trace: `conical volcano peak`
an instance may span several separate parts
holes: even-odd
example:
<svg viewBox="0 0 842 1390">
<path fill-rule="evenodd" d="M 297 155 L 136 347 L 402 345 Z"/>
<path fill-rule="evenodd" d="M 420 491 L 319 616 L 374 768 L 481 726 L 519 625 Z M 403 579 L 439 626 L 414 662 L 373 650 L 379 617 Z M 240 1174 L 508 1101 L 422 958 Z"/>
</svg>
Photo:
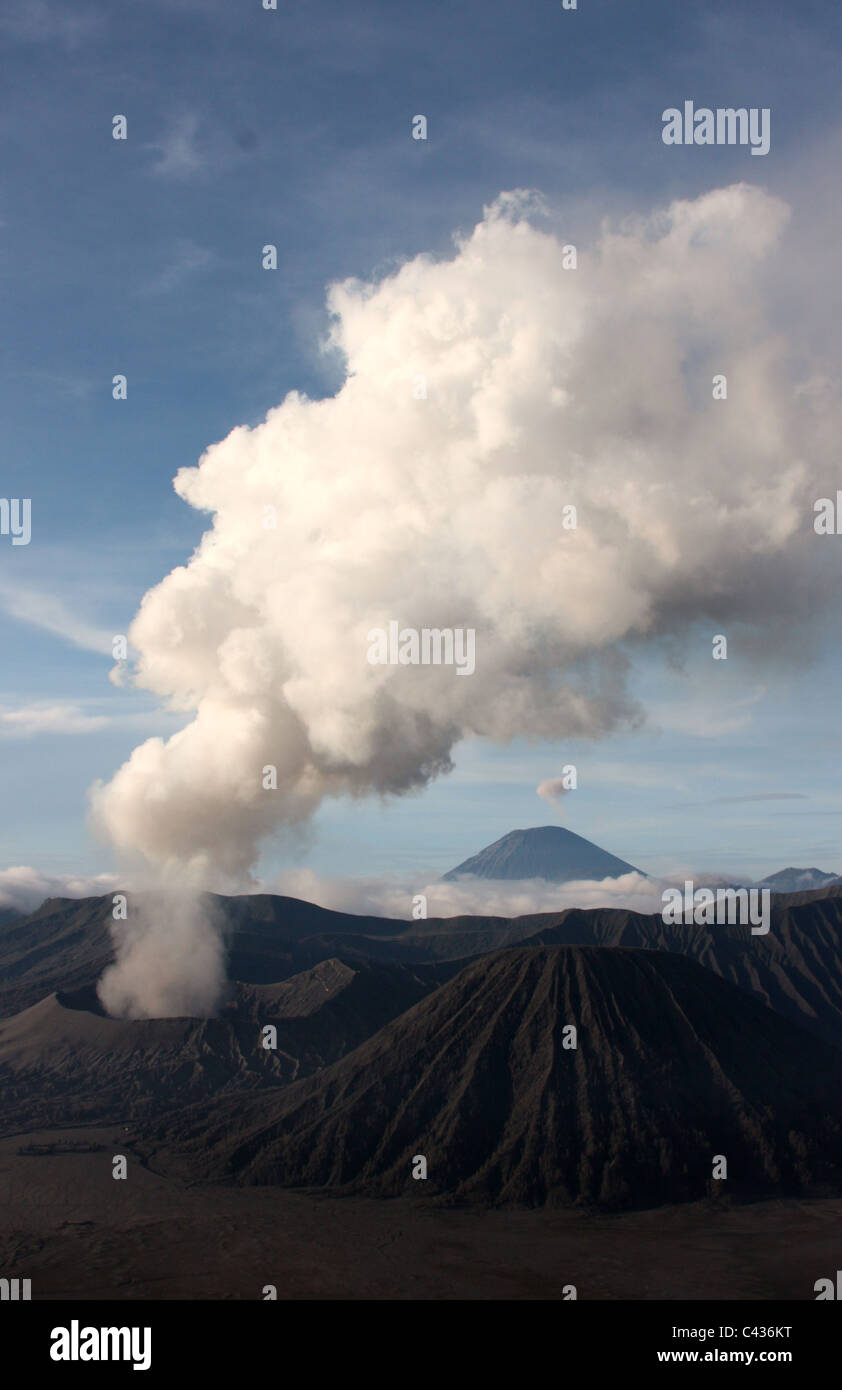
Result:
<svg viewBox="0 0 842 1390">
<path fill-rule="evenodd" d="M 640 871 L 629 863 L 606 851 L 587 839 L 561 826 L 548 825 L 512 831 L 442 876 L 446 882 L 466 875 L 498 880 L 517 880 L 538 878 L 560 883 L 581 880 L 600 880 Z"/>
</svg>

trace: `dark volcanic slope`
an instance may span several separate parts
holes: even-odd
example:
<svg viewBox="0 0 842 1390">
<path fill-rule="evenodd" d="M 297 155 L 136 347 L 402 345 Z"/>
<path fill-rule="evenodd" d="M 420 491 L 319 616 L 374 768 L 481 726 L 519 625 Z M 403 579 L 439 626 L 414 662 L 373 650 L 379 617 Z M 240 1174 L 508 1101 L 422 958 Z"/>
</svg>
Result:
<svg viewBox="0 0 842 1390">
<path fill-rule="evenodd" d="M 339 1059 L 450 977 L 456 967 L 363 966 L 354 971 L 338 960 L 328 960 L 304 974 L 272 986 L 239 985 L 217 1019 L 116 1020 L 103 1015 L 93 988 L 54 994 L 0 1024 L 0 1092 L 3 1098 L 0 1132 L 92 1122 L 134 1122 L 212 1097 L 287 1084 Z M 264 1049 L 262 1028 L 269 1023 L 277 1029 L 277 1049 Z"/>
<path fill-rule="evenodd" d="M 189 1148 L 191 1172 L 255 1183 L 339 1187 L 378 1195 L 446 1193 L 457 1199 L 534 1204 L 580 1200 L 612 1206 L 642 1206 L 700 1198 L 710 1192 L 713 1156 L 728 1157 L 728 1193 L 842 1192 L 842 1132 L 837 1118 L 842 1059 L 828 1047 L 684 957 L 644 951 L 567 948 L 532 948 L 499 953 L 476 962 L 335 1065 L 286 1091 L 194 1114 L 171 1139 Z M 427 1183 L 410 1177 L 415 1155 L 425 1155 L 430 1169 Z M 578 1050 L 563 1049 L 563 1028 L 572 1023 L 578 1027 Z M 152 1162 L 168 1162 L 163 1150 Z"/>
<path fill-rule="evenodd" d="M 0 1088 L 3 1098 L 0 1132 L 11 1133 L 56 1125 L 88 1124 L 96 1121 L 119 1122 L 138 1118 L 151 1108 L 152 1114 L 208 1096 L 223 1093 L 234 1078 L 242 1085 L 256 1084 L 253 1075 L 261 1061 L 256 1055 L 251 1063 L 240 1054 L 232 1028 L 220 1020 L 172 1019 L 133 1022 L 110 1019 L 97 1010 L 96 996 L 89 990 L 61 995 L 53 994 L 19 1014 L 0 1023 Z"/>
<path fill-rule="evenodd" d="M 59 989 L 71 990 L 82 987 L 97 979 L 112 955 L 108 925 L 111 919 L 112 900 L 109 896 L 78 899 L 48 899 L 33 913 L 0 923 L 0 1017 L 7 1016 L 30 1006 Z"/>
<path fill-rule="evenodd" d="M 512 831 L 444 875 L 444 882 L 466 875 L 498 880 L 517 880 L 538 878 L 561 883 L 579 880 L 597 880 L 640 871 L 586 839 L 560 826 L 546 826 Z"/>
</svg>

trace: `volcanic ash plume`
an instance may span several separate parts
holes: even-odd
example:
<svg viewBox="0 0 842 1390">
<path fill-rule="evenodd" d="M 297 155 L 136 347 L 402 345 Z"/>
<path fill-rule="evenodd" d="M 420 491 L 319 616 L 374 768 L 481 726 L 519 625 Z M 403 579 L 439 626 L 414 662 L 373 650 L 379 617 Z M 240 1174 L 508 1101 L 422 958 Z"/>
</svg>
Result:
<svg viewBox="0 0 842 1390">
<path fill-rule="evenodd" d="M 135 681 L 195 717 L 171 739 L 150 738 L 94 796 L 94 816 L 118 848 L 158 865 L 181 864 L 208 882 L 215 872 L 243 876 L 272 828 L 304 822 L 326 796 L 403 793 L 448 770 L 453 746 L 462 736 L 600 737 L 639 716 L 625 689 L 625 646 L 687 631 L 700 618 L 780 627 L 782 605 L 803 579 L 817 479 L 838 426 L 815 391 L 797 389 L 786 339 L 766 321 L 767 286 L 776 264 L 788 209 L 756 188 L 741 185 L 712 192 L 601 236 L 572 266 L 563 240 L 531 224 L 524 200 L 506 194 L 445 262 L 419 256 L 376 285 L 353 281 L 332 287 L 333 339 L 348 361 L 345 383 L 334 397 L 316 402 L 293 392 L 255 428 L 239 427 L 174 480 L 179 496 L 214 519 L 195 555 L 146 595 L 129 635 L 138 653 Z M 403 629 L 474 629 L 477 669 L 463 678 L 447 664 L 371 664 L 369 633 L 395 622 Z M 122 962 L 149 969 L 149 948 L 140 942 Z M 717 373 L 727 377 L 727 399 L 713 399 L 711 383 Z M 165 958 L 171 946 L 163 929 L 155 934 Z"/>
<path fill-rule="evenodd" d="M 126 920 L 115 920 L 111 927 L 117 961 L 105 970 L 98 984 L 98 995 L 106 1011 L 113 1016 L 133 1019 L 193 1016 L 202 1018 L 213 1013 L 221 997 L 225 981 L 224 949 L 220 922 L 216 920 L 212 901 L 184 888 L 130 896 Z"/>
</svg>

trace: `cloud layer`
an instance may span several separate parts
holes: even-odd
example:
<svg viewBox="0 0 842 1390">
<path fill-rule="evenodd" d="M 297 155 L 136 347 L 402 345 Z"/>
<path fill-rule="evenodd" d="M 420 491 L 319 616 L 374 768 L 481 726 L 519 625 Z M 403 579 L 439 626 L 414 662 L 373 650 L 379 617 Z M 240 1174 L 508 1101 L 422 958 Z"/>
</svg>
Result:
<svg viewBox="0 0 842 1390">
<path fill-rule="evenodd" d="M 26 913 L 31 912 L 48 897 L 68 897 L 72 898 L 103 895 L 117 888 L 117 876 L 112 874 L 104 874 L 86 877 L 73 875 L 49 874 L 29 866 L 12 866 L 0 871 L 0 909 L 12 909 Z"/>
<path fill-rule="evenodd" d="M 254 880 L 249 891 L 293 897 L 341 912 L 410 921 L 418 894 L 427 898 L 427 917 L 471 915 L 516 916 L 569 908 L 627 908 L 644 913 L 661 912 L 663 888 L 682 886 L 686 877 L 713 888 L 727 881 L 719 874 L 683 868 L 661 879 L 632 872 L 615 879 L 581 880 L 561 885 L 544 880 L 494 881 L 468 876 L 458 881 L 388 876 L 361 878 L 326 877 L 308 869 L 287 870 L 270 882 Z M 225 983 L 224 959 L 219 922 L 214 920 L 206 897 L 170 884 L 150 892 L 129 893 L 127 919 L 112 924 L 116 963 L 104 974 L 101 994 L 110 1011 L 122 1016 L 149 1017 L 212 1012 Z M 112 894 L 126 887 L 112 875 L 84 878 L 48 875 L 27 866 L 0 871 L 0 907 L 29 912 L 49 896 L 77 898 Z"/>
<path fill-rule="evenodd" d="M 331 910 L 403 920 L 413 918 L 413 904 L 421 894 L 426 900 L 426 917 L 443 918 L 467 915 L 512 917 L 545 912 L 556 912 L 568 908 L 626 908 L 643 913 L 661 912 L 661 891 L 673 881 L 651 879 L 633 871 L 616 879 L 574 881 L 563 885 L 542 879 L 495 881 L 468 876 L 460 880 L 445 882 L 435 880 L 426 884 L 389 878 L 325 878 L 308 869 L 286 871 L 266 890 L 310 901 Z"/>
</svg>

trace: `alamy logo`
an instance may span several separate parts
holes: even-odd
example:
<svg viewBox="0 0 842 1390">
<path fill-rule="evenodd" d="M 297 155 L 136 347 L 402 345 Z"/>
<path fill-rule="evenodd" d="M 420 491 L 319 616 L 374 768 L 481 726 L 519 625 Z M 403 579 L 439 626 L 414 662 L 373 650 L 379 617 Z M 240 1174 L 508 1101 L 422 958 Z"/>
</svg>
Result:
<svg viewBox="0 0 842 1390">
<path fill-rule="evenodd" d="M 458 675 L 469 675 L 475 671 L 475 629 L 400 629 L 398 621 L 390 621 L 388 629 L 375 628 L 366 633 L 369 644 L 368 658 L 369 664 L 434 665 L 456 665 Z"/>
<path fill-rule="evenodd" d="M 684 883 L 684 893 L 679 889 L 667 889 L 662 894 L 662 920 L 667 925 L 689 924 L 706 925 L 750 924 L 752 934 L 768 934 L 770 927 L 770 911 L 771 889 L 748 889 L 720 888 L 715 891 L 707 888 L 694 889 L 693 881 L 689 880 Z"/>
<path fill-rule="evenodd" d="M 151 1365 L 151 1327 L 137 1328 L 80 1326 L 80 1321 L 73 1319 L 68 1327 L 59 1326 L 52 1329 L 50 1355 L 54 1361 L 133 1361 L 133 1370 L 148 1370 Z"/>
<path fill-rule="evenodd" d="M 28 545 L 31 539 L 31 499 L 5 498 L 0 498 L 0 535 L 6 536 L 11 535 L 13 545 Z"/>
<path fill-rule="evenodd" d="M 31 1301 L 31 1279 L 0 1278 L 0 1301 Z"/>
<path fill-rule="evenodd" d="M 837 490 L 835 501 L 830 498 L 820 498 L 814 504 L 815 519 L 814 524 L 814 531 L 820 535 L 842 535 L 842 490 Z"/>
<path fill-rule="evenodd" d="M 751 154 L 755 156 L 766 155 L 770 148 L 770 108 L 716 108 L 694 108 L 693 100 L 685 100 L 683 112 L 677 108 L 667 108 L 662 114 L 662 142 L 668 145 L 751 145 Z"/>
</svg>

